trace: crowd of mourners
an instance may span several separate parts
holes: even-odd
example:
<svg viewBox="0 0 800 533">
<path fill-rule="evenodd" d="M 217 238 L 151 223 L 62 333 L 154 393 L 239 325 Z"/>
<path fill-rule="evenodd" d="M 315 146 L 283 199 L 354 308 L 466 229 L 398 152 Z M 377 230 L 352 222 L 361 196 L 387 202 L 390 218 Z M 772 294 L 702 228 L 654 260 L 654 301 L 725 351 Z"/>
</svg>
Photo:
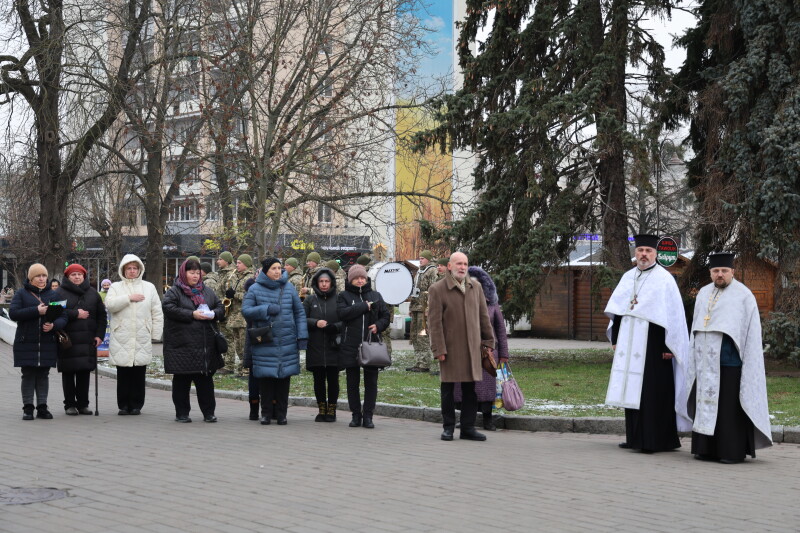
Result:
<svg viewBox="0 0 800 533">
<path fill-rule="evenodd" d="M 48 402 L 50 368 L 56 367 L 62 377 L 66 415 L 93 415 L 89 405 L 90 374 L 96 368 L 98 347 L 107 339 L 110 365 L 116 367 L 118 415 L 139 416 L 145 403 L 145 374 L 153 356 L 153 343 L 163 339 L 164 371 L 172 376 L 172 395 L 177 422 L 190 423 L 190 388 L 194 384 L 204 422 L 216 422 L 214 374 L 239 371 L 249 380 L 250 419 L 266 424 L 286 425 L 290 379 L 301 372 L 300 350 L 306 350 L 306 369 L 312 373 L 319 407 L 318 422 L 335 422 L 339 391 L 339 372 L 345 370 L 352 427 L 374 428 L 373 413 L 377 397 L 379 366 L 360 366 L 355 355 L 363 339 L 377 339 L 390 325 L 390 314 L 379 293 L 373 290 L 364 264 L 350 266 L 344 284 L 333 268 L 313 262 L 297 283 L 289 278 L 298 261 L 266 257 L 256 271 L 248 254 L 241 254 L 235 263 L 230 252 L 221 253 L 218 272 L 212 272 L 210 266 L 192 255 L 180 265 L 178 275 L 162 297 L 154 285 L 142 279 L 146 268 L 140 258 L 130 253 L 119 262 L 119 281 L 102 280 L 100 292 L 91 287 L 86 268 L 76 263 L 66 267 L 62 281 L 50 280 L 46 267 L 37 263 L 30 266 L 23 286 L 15 292 L 9 289 L 9 317 L 18 323 L 13 349 L 15 366 L 21 368 L 23 420 L 53 418 Z M 363 368 L 364 399 L 359 395 Z"/>
<path fill-rule="evenodd" d="M 61 374 L 66 415 L 93 414 L 89 406 L 90 372 L 96 368 L 98 348 L 108 335 L 109 361 L 117 370 L 118 415 L 139 415 L 145 403 L 145 374 L 152 357 L 152 343 L 163 338 L 164 370 L 173 375 L 172 392 L 176 422 L 190 423 L 190 390 L 193 383 L 204 422 L 215 422 L 214 374 L 237 373 L 248 379 L 251 420 L 286 425 L 291 376 L 301 373 L 300 351 L 306 351 L 305 368 L 313 374 L 314 391 L 319 408 L 316 422 L 336 422 L 340 372 L 344 370 L 351 427 L 373 428 L 380 370 L 389 364 L 365 362 L 359 355 L 363 342 L 379 342 L 389 327 L 393 311 L 373 285 L 368 272 L 369 258 L 363 256 L 345 272 L 335 261 L 323 264 L 318 253 L 309 253 L 304 274 L 296 259 L 265 258 L 256 270 L 250 255 L 222 252 L 215 271 L 192 255 L 180 265 L 178 275 L 162 297 L 154 285 L 144 280 L 144 263 L 134 254 L 125 255 L 119 265 L 119 281 L 102 280 L 100 293 L 90 285 L 85 267 L 73 263 L 64 270 L 62 281 L 49 280 L 47 268 L 37 263 L 30 266 L 23 286 L 14 292 L 7 286 L 0 295 L 10 300 L 9 317 L 18 323 L 13 349 L 15 366 L 21 368 L 23 420 L 52 419 L 48 404 L 49 370 L 56 366 Z M 619 447 L 650 453 L 680 448 L 679 431 L 692 431 L 692 453 L 697 459 L 736 463 L 772 444 L 758 303 L 750 290 L 734 277 L 735 254 L 723 251 L 708 255 L 709 283 L 698 291 L 693 319 L 688 325 L 676 279 L 656 261 L 661 239 L 655 235 L 635 235 L 635 266 L 623 275 L 604 311 L 610 320 L 607 333 L 615 351 L 605 404 L 625 408 L 626 440 Z M 474 426 L 477 412 L 483 412 L 484 430 L 495 431 L 492 414 L 496 378 L 482 360 L 508 362 L 508 345 L 496 287 L 490 276 L 459 251 L 434 265 L 432 252 L 422 250 L 410 299 L 411 337 L 417 363 L 406 371 L 440 373 L 443 440 L 453 440 L 456 408 L 460 409 L 460 439 L 487 440 Z"/>
</svg>

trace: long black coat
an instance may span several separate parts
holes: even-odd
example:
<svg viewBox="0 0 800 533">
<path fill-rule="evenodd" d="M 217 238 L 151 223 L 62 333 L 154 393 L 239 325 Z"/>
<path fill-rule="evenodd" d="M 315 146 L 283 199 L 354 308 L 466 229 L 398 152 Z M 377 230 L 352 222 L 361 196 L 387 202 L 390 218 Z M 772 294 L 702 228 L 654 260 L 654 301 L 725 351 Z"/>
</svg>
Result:
<svg viewBox="0 0 800 533">
<path fill-rule="evenodd" d="M 344 291 L 337 295 L 337 316 L 344 324 L 345 331 L 343 341 L 340 347 L 340 366 L 344 368 L 359 366 L 357 354 L 360 344 L 368 338 L 369 325 L 373 324 L 377 325 L 377 335 L 372 335 L 372 340 L 377 342 L 380 338 L 380 333 L 389 327 L 390 321 L 390 315 L 380 293 L 371 289 L 371 283 L 369 279 L 364 286 L 359 288 L 347 282 Z M 372 308 L 368 308 L 367 301 L 372 302 Z"/>
<path fill-rule="evenodd" d="M 339 363 L 340 349 L 335 343 L 336 336 L 343 331 L 343 323 L 338 319 L 337 310 L 337 299 L 335 275 L 332 271 L 326 268 L 321 268 L 313 277 L 311 283 L 313 290 L 313 294 L 307 297 L 303 303 L 307 319 L 309 338 L 306 353 L 306 368 L 311 369 L 317 367 L 337 367 Z M 330 288 L 326 293 L 320 290 L 318 284 L 319 275 L 326 272 L 333 280 Z M 329 325 L 324 329 L 317 327 L 318 320 L 325 320 Z"/>
<path fill-rule="evenodd" d="M 97 349 L 94 344 L 94 337 L 103 339 L 106 331 L 107 317 L 105 306 L 97 291 L 89 285 L 89 281 L 85 279 L 81 285 L 77 286 L 66 277 L 56 292 L 59 300 L 66 300 L 66 313 L 69 321 L 65 328 L 72 342 L 72 347 L 67 350 L 59 350 L 58 359 L 58 371 L 63 372 L 90 371 L 97 367 Z M 85 319 L 78 319 L 78 312 L 79 308 L 89 312 L 89 317 Z"/>
<path fill-rule="evenodd" d="M 36 367 L 51 367 L 56 366 L 58 349 L 54 334 L 55 331 L 64 329 L 67 322 L 67 316 L 65 310 L 53 322 L 54 328 L 49 332 L 43 332 L 42 327 L 46 321 L 44 316 L 39 315 L 38 308 L 40 302 L 37 295 L 45 305 L 52 301 L 58 301 L 58 295 L 50 288 L 49 283 L 44 289 L 40 290 L 26 281 L 22 289 L 16 291 L 10 305 L 9 317 L 17 323 L 17 327 L 13 349 L 15 367 L 31 366 Z"/>
<path fill-rule="evenodd" d="M 218 322 L 224 315 L 224 307 L 211 288 L 204 287 L 203 295 L 210 310 L 214 311 L 215 317 L 214 321 L 196 320 L 193 316 L 196 307 L 189 297 L 184 294 L 180 287 L 174 285 L 165 293 L 162 305 L 165 321 L 163 347 L 165 372 L 169 374 L 178 374 L 195 373 L 210 374 L 224 366 L 224 362 L 216 347 L 214 331 L 211 324 L 215 322 L 214 327 L 218 329 Z"/>
</svg>

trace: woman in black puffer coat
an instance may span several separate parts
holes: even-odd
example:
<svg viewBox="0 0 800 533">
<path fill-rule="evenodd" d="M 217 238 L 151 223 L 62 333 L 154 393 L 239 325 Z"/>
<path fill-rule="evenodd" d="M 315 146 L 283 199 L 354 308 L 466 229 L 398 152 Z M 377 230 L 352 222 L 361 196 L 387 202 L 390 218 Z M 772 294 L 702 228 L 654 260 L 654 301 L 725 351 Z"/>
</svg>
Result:
<svg viewBox="0 0 800 533">
<path fill-rule="evenodd" d="M 380 340 L 380 334 L 390 325 L 390 314 L 380 294 L 372 289 L 365 268 L 359 264 L 349 268 L 345 292 L 339 293 L 337 300 L 337 316 L 344 323 L 345 331 L 344 339 L 340 348 L 341 353 L 340 360 L 346 371 L 348 401 L 352 416 L 350 427 L 374 428 L 373 413 L 376 402 L 379 367 L 364 366 L 364 396 L 363 411 L 359 392 L 360 380 L 360 369 L 357 355 L 360 344 L 370 336 L 375 341 Z"/>
<path fill-rule="evenodd" d="M 64 407 L 67 415 L 93 414 L 89 407 L 89 395 L 90 373 L 97 367 L 97 346 L 101 343 L 106 331 L 107 317 L 105 306 L 97 291 L 91 286 L 86 278 L 87 270 L 79 264 L 71 264 L 64 270 L 64 279 L 57 291 L 58 299 L 66 301 L 66 311 L 69 321 L 65 329 L 72 343 L 72 347 L 66 350 L 59 350 L 57 367 L 62 376 L 62 384 L 64 395 Z"/>
<path fill-rule="evenodd" d="M 316 422 L 335 422 L 337 405 L 339 394 L 339 347 L 336 341 L 338 335 L 343 331 L 343 327 L 337 316 L 337 296 L 335 275 L 329 268 L 321 268 L 313 277 L 311 281 L 312 294 L 305 299 L 303 303 L 307 319 L 309 338 L 306 354 L 306 368 L 313 373 L 315 394 L 320 412 L 315 418 Z"/>
<path fill-rule="evenodd" d="M 176 422 L 190 422 L 190 391 L 193 381 L 196 388 L 198 402 L 205 422 L 216 422 L 213 374 L 225 364 L 216 346 L 213 324 L 224 316 L 224 307 L 212 289 L 204 286 L 202 282 L 202 271 L 198 261 L 191 259 L 182 264 L 174 284 L 165 294 L 162 305 L 165 321 L 163 347 L 165 373 L 173 374 L 172 396 L 176 411 Z"/>
<path fill-rule="evenodd" d="M 48 411 L 47 401 L 49 390 L 49 369 L 57 364 L 57 353 L 58 347 L 54 332 L 63 329 L 67 322 L 66 311 L 60 306 L 49 306 L 50 302 L 58 301 L 57 294 L 49 288 L 47 269 L 42 265 L 36 262 L 28 269 L 28 279 L 21 288 L 15 293 L 9 308 L 9 316 L 17 325 L 13 347 L 14 366 L 21 368 L 22 380 L 23 420 L 34 420 L 34 395 L 36 399 L 36 417 L 42 419 L 53 419 L 52 414 Z"/>
</svg>

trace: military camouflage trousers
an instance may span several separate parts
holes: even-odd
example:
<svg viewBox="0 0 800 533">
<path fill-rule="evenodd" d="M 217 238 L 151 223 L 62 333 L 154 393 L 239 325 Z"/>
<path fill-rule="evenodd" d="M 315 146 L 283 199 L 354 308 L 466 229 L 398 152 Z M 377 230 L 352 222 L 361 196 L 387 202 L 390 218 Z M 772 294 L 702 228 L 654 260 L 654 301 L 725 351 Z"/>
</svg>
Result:
<svg viewBox="0 0 800 533">
<path fill-rule="evenodd" d="M 242 373 L 243 369 L 246 328 L 230 328 L 222 323 L 219 328 L 228 341 L 229 347 L 227 352 L 224 356 L 225 364 L 225 369 L 231 372 Z"/>
<path fill-rule="evenodd" d="M 420 335 L 424 330 L 423 311 L 412 311 L 411 315 L 410 340 L 415 352 L 415 366 L 419 368 L 430 369 L 438 369 L 438 361 L 434 359 L 430 346 L 430 338 L 426 335 Z"/>
</svg>

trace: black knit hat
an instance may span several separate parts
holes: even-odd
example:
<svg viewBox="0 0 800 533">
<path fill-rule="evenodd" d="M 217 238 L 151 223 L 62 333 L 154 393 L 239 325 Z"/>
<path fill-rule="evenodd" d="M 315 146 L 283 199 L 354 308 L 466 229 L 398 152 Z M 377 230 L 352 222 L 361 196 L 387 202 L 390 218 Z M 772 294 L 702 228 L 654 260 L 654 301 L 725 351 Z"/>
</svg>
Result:
<svg viewBox="0 0 800 533">
<path fill-rule="evenodd" d="M 734 262 L 735 254 L 732 252 L 718 252 L 709 254 L 708 259 L 708 269 L 717 268 L 734 268 Z"/>
<path fill-rule="evenodd" d="M 262 271 L 266 273 L 270 268 L 273 264 L 277 263 L 281 264 L 281 260 L 275 257 L 268 257 L 263 260 L 261 264 L 262 266 Z"/>
<path fill-rule="evenodd" d="M 635 244 L 636 247 L 644 247 L 657 248 L 659 240 L 658 236 L 650 234 L 640 234 L 634 236 Z"/>
</svg>

